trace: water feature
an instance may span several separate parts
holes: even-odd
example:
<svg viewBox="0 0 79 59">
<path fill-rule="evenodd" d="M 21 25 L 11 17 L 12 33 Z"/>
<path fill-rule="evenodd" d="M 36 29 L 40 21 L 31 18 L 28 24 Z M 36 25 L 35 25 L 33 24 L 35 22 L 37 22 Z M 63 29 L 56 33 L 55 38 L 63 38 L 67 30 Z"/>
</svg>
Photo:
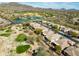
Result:
<svg viewBox="0 0 79 59">
<path fill-rule="evenodd" d="M 18 18 L 17 18 L 13 21 L 16 23 L 20 23 L 32 21 L 38 21 L 43 19 L 43 17 L 33 16 L 28 17 Z"/>
</svg>

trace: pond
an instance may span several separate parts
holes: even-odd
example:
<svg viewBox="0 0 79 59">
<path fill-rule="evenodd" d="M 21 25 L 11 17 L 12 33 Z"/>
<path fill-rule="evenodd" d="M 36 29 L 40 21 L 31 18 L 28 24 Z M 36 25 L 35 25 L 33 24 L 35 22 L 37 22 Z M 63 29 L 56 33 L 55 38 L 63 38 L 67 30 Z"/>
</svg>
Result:
<svg viewBox="0 0 79 59">
<path fill-rule="evenodd" d="M 28 17 L 18 18 L 17 18 L 13 21 L 16 23 L 20 23 L 33 21 L 39 21 L 43 19 L 43 17 L 33 16 Z"/>
</svg>

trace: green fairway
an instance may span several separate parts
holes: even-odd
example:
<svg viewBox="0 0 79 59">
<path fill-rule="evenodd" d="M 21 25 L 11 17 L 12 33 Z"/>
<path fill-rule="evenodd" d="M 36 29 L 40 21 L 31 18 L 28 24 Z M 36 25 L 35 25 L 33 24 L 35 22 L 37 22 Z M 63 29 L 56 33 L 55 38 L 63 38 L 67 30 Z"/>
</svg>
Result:
<svg viewBox="0 0 79 59">
<path fill-rule="evenodd" d="M 26 51 L 27 52 L 30 47 L 30 45 L 19 45 L 21 46 L 17 46 L 16 51 L 16 53 L 21 54 L 19 53 L 24 53 Z"/>
<path fill-rule="evenodd" d="M 22 42 L 27 40 L 27 36 L 24 34 L 19 34 L 16 39 L 17 42 Z"/>
</svg>

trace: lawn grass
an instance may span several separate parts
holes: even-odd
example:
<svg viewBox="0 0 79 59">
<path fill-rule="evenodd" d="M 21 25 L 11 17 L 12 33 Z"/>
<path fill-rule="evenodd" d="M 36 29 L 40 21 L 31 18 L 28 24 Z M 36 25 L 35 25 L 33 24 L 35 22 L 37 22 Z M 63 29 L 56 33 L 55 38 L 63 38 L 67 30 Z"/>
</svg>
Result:
<svg viewBox="0 0 79 59">
<path fill-rule="evenodd" d="M 0 36 L 5 36 L 6 37 L 10 36 L 11 33 L 10 32 L 7 32 L 0 34 Z"/>
<path fill-rule="evenodd" d="M 22 42 L 27 40 L 27 36 L 24 34 L 19 34 L 16 39 L 17 42 Z"/>
<path fill-rule="evenodd" d="M 30 45 L 19 45 L 21 46 L 17 46 L 16 49 L 16 53 L 20 54 L 26 52 L 27 52 L 30 47 Z"/>
</svg>

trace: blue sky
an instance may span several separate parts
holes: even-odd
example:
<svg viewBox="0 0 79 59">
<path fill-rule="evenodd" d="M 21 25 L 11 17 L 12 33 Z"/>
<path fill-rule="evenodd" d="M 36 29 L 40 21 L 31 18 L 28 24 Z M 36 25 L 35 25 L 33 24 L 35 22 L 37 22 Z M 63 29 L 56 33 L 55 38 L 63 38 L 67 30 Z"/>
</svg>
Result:
<svg viewBox="0 0 79 59">
<path fill-rule="evenodd" d="M 59 9 L 63 8 L 70 9 L 78 9 L 79 11 L 79 2 L 22 2 L 21 4 L 29 5 L 35 7 L 48 8 Z"/>
</svg>

